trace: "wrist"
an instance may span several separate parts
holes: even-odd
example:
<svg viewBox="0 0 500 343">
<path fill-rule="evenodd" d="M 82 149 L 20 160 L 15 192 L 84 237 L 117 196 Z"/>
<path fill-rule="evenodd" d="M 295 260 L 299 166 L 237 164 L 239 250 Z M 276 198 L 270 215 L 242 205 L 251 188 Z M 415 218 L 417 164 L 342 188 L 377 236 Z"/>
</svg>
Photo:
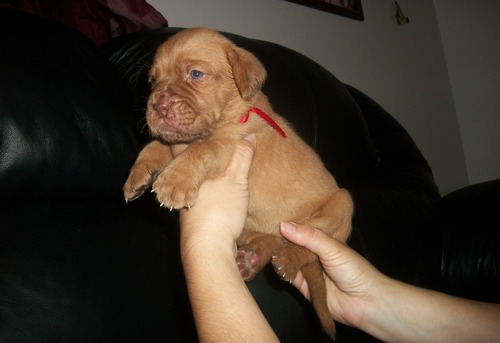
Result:
<svg viewBox="0 0 500 343">
<path fill-rule="evenodd" d="M 354 306 L 356 312 L 351 312 L 350 319 L 348 324 L 372 335 L 376 337 L 381 337 L 386 326 L 392 316 L 393 299 L 391 295 L 394 291 L 396 281 L 382 274 L 377 275 L 372 275 L 369 280 L 372 280 L 366 286 L 367 292 L 361 296 L 358 300 L 357 306 Z"/>
<path fill-rule="evenodd" d="M 378 291 L 372 293 L 367 303 L 365 314 L 366 314 L 360 329 L 386 342 L 393 342 L 398 341 L 412 330 L 411 326 L 407 325 L 399 309 L 402 307 L 412 306 L 417 304 L 411 305 L 411 301 L 405 300 L 405 294 L 409 286 L 382 274 L 377 282 L 372 288 Z M 412 310 L 408 307 L 408 311 Z"/>
<path fill-rule="evenodd" d="M 218 258 L 229 256 L 234 260 L 236 256 L 236 245 L 235 240 L 230 237 L 219 235 L 219 237 L 214 237 L 214 233 L 201 230 L 181 230 L 180 243 L 181 255 L 183 259 L 188 258 L 192 256 L 197 259 L 208 259 L 215 260 Z"/>
</svg>

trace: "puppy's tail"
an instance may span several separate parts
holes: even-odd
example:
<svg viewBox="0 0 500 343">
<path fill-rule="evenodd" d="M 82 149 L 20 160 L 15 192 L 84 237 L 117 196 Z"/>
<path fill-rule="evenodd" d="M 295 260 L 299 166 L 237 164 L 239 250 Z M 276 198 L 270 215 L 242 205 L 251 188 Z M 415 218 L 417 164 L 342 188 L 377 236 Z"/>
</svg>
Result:
<svg viewBox="0 0 500 343">
<path fill-rule="evenodd" d="M 322 267 L 318 259 L 314 262 L 306 265 L 301 268 L 303 274 L 308 284 L 310 293 L 310 300 L 315 310 L 323 329 L 334 342 L 336 338 L 336 327 L 328 308 L 327 303 L 326 286 Z"/>
</svg>

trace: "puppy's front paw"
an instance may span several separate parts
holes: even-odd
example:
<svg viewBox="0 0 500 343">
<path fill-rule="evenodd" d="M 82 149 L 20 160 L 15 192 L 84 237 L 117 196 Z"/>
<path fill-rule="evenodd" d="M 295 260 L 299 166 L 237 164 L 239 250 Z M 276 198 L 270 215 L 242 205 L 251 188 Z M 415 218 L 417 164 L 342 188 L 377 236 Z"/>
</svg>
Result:
<svg viewBox="0 0 500 343">
<path fill-rule="evenodd" d="M 179 170 L 175 168 L 168 168 L 161 173 L 153 184 L 152 188 L 155 193 L 160 206 L 171 209 L 191 208 L 195 203 L 197 198 L 199 185 L 198 185 L 194 176 L 192 173 L 186 170 Z"/>
<path fill-rule="evenodd" d="M 132 168 L 129 174 L 128 178 L 123 187 L 123 192 L 126 203 L 127 202 L 134 200 L 141 196 L 152 184 L 156 178 L 157 172 L 148 169 L 147 165 L 144 163 L 136 163 Z"/>
</svg>

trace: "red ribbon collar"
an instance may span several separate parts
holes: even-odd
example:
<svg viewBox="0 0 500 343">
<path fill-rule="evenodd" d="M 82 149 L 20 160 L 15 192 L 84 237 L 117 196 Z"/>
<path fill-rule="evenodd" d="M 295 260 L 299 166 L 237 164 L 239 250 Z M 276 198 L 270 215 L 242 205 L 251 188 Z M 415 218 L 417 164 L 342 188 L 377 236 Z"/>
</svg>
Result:
<svg viewBox="0 0 500 343">
<path fill-rule="evenodd" d="M 252 112 L 258 115 L 263 119 L 270 125 L 284 138 L 288 137 L 287 136 L 285 132 L 283 130 L 271 117 L 261 110 L 255 107 L 251 107 L 247 112 L 247 113 L 242 116 L 239 121 L 241 123 L 245 123 L 248 121 L 249 117 Z"/>
</svg>

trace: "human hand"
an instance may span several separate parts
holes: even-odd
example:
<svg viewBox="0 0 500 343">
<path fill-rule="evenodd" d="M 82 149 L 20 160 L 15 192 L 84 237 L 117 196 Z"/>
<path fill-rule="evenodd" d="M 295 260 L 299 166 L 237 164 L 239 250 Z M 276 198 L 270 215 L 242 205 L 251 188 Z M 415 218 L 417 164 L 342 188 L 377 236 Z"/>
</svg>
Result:
<svg viewBox="0 0 500 343">
<path fill-rule="evenodd" d="M 181 249 L 187 249 L 196 244 L 196 249 L 214 247 L 224 249 L 235 247 L 235 240 L 242 232 L 247 215 L 249 198 L 248 181 L 248 175 L 255 147 L 255 135 L 250 135 L 238 143 L 227 169 L 221 178 L 206 181 L 200 186 L 196 205 L 189 209 L 180 210 L 181 242 Z"/>
<path fill-rule="evenodd" d="M 344 244 L 328 236 L 320 230 L 305 225 L 283 222 L 280 228 L 280 232 L 287 240 L 310 250 L 318 256 L 326 274 L 327 297 L 328 305 L 333 319 L 352 326 L 359 327 L 368 310 L 372 306 L 379 295 L 387 278 L 370 264 L 366 259 Z M 292 284 L 309 300 L 309 289 L 303 274 L 299 272 Z"/>
<path fill-rule="evenodd" d="M 282 223 L 280 229 L 281 234 L 290 241 L 306 248 L 318 255 L 326 275 L 327 299 L 329 309 L 333 319 L 343 323 L 360 329 L 385 342 L 492 342 L 499 338 L 500 304 L 486 303 L 452 296 L 442 293 L 409 285 L 385 276 L 360 255 L 349 247 L 318 230 L 309 226 L 291 223 Z M 303 276 L 300 272 L 292 283 L 305 297 L 309 299 L 309 288 Z"/>
</svg>

